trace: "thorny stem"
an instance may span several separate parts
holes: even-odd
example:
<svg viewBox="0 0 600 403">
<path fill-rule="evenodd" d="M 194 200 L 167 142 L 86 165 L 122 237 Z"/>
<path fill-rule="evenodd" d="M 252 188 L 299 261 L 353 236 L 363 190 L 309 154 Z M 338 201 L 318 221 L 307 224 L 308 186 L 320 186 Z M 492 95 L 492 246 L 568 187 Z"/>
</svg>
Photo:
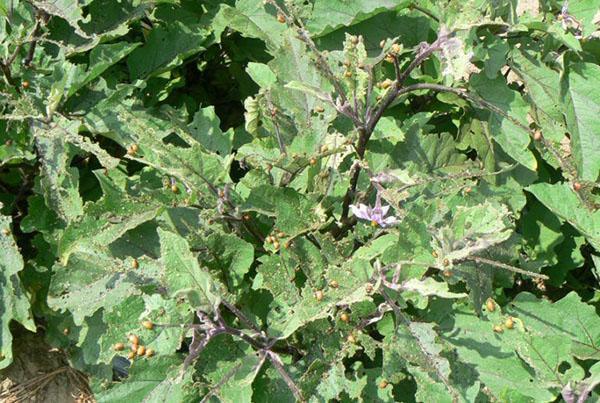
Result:
<svg viewBox="0 0 600 403">
<path fill-rule="evenodd" d="M 539 279 L 547 280 L 550 278 L 545 275 L 532 272 L 510 265 L 481 257 L 477 256 L 470 256 L 463 259 L 465 260 L 469 260 L 473 261 L 477 263 L 486 264 L 513 272 Z"/>
<path fill-rule="evenodd" d="M 428 57 L 436 51 L 440 50 L 443 43 L 451 34 L 442 35 L 435 42 L 421 50 L 417 56 L 404 71 L 400 70 L 398 62 L 395 58 L 396 81 L 386 95 L 376 106 L 373 111 L 367 102 L 363 120 L 358 116 L 359 110 L 356 100 L 354 106 L 350 105 L 348 98 L 339 80 L 335 77 L 324 56 L 317 48 L 309 33 L 304 26 L 301 20 L 287 12 L 274 0 L 265 0 L 277 10 L 279 16 L 283 17 L 287 25 L 297 30 L 298 38 L 305 43 L 316 58 L 316 66 L 332 84 L 339 98 L 340 103 L 331 101 L 335 108 L 341 113 L 351 119 L 359 134 L 355 147 L 359 160 L 363 159 L 367 143 L 377 123 L 381 118 L 384 112 L 399 95 L 402 84 L 414 69 L 421 65 Z M 338 237 L 346 232 L 353 224 L 353 220 L 348 220 L 349 208 L 355 193 L 360 173 L 360 167 L 357 167 L 351 178 L 349 187 L 344 197 L 342 205 L 341 226 L 334 227 L 332 231 L 334 236 Z M 372 91 L 372 72 L 370 72 L 369 87 L 367 93 L 369 99 Z"/>
<path fill-rule="evenodd" d="M 393 308 L 387 303 L 382 303 L 377 307 L 377 312 L 362 320 L 356 327 L 356 331 L 361 331 L 368 326 L 379 321 L 383 319 L 385 313 L 390 311 Z"/>
<path fill-rule="evenodd" d="M 285 370 L 284 364 L 282 362 L 279 356 L 271 351 L 266 351 L 267 356 L 271 362 L 271 363 L 280 374 L 286 383 L 288 387 L 292 392 L 294 396 L 298 401 L 305 402 L 306 400 L 304 399 L 300 390 L 293 380 Z"/>
<path fill-rule="evenodd" d="M 227 334 L 241 339 L 250 345 L 262 355 L 262 359 L 256 369 L 257 371 L 267 357 L 280 374 L 298 401 L 305 401 L 300 390 L 286 371 L 282 362 L 279 356 L 274 350 L 274 346 L 278 339 L 271 339 L 257 328 L 242 312 L 229 302 L 223 300 L 221 303 L 243 322 L 254 330 L 254 336 L 248 335 L 241 330 L 227 325 L 221 314 L 219 309 L 216 310 L 212 319 L 209 314 L 202 311 L 197 311 L 197 316 L 202 323 L 198 325 L 190 325 L 193 329 L 192 341 L 189 348 L 189 353 L 184 362 L 184 371 L 194 361 L 210 341 L 215 337 L 221 334 Z M 229 374 L 228 374 L 208 393 L 213 393 L 226 382 Z M 293 354 L 298 352 L 293 349 L 290 351 L 285 351 Z"/>
<path fill-rule="evenodd" d="M 393 63 L 395 74 L 397 78 L 401 77 L 402 73 L 401 73 L 399 60 L 397 55 L 394 54 L 392 57 L 393 59 Z"/>
<path fill-rule="evenodd" d="M 12 54 L 4 61 L 0 61 L 0 68 L 2 71 L 8 84 L 14 87 L 16 92 L 20 95 L 20 89 L 12 77 L 11 68 L 12 63 L 16 60 L 24 43 L 31 42 L 31 46 L 29 50 L 28 55 L 24 61 L 25 66 L 28 66 L 31 61 L 35 47 L 36 41 L 31 39 L 38 36 L 41 27 L 42 17 L 41 12 L 37 17 L 33 28 L 28 35 L 26 40 L 17 44 Z"/>
<path fill-rule="evenodd" d="M 356 125 L 360 123 L 357 113 L 348 102 L 348 98 L 344 89 L 340 82 L 336 77 L 330 67 L 323 53 L 318 50 L 308 31 L 305 27 L 300 18 L 295 18 L 289 11 L 287 12 L 274 0 L 266 0 L 267 3 L 272 5 L 277 10 L 278 14 L 284 18 L 287 25 L 296 29 L 299 39 L 304 42 L 316 58 L 316 65 L 326 78 L 333 86 L 341 102 L 341 106 L 332 101 L 332 103 L 339 112 L 349 117 Z"/>
<path fill-rule="evenodd" d="M 410 10 L 411 9 L 416 10 L 426 15 L 436 21 L 439 22 L 439 18 L 432 13 L 428 10 L 420 6 L 414 2 L 409 5 Z"/>
<path fill-rule="evenodd" d="M 279 124 L 277 120 L 277 113 L 276 109 L 272 103 L 269 95 L 267 93 L 266 99 L 268 104 L 269 110 L 275 130 L 276 137 L 281 154 L 286 154 L 286 148 L 285 144 L 281 135 Z"/>
<path fill-rule="evenodd" d="M 371 112 L 371 99 L 372 97 L 374 80 L 373 67 L 369 65 L 368 64 L 365 68 L 365 69 L 368 74 L 368 83 L 366 92 L 365 103 L 366 104 L 365 109 L 365 116 L 369 116 Z"/>
<path fill-rule="evenodd" d="M 5 62 L 0 62 L 0 68 L 2 71 L 6 80 L 9 85 L 14 87 L 15 91 L 19 94 L 20 94 L 20 90 L 18 86 L 14 81 L 11 73 L 10 66 L 4 63 Z"/>
<path fill-rule="evenodd" d="M 419 53 L 419 54 L 409 65 L 404 71 L 400 71 L 398 60 L 394 56 L 394 65 L 397 77 L 384 98 L 376 105 L 374 110 L 367 108 L 364 125 L 357 127 L 359 135 L 356 146 L 356 152 L 360 160 L 364 159 L 364 154 L 366 150 L 366 146 L 378 122 L 382 117 L 384 112 L 398 96 L 403 93 L 401 86 L 412 71 L 420 65 L 432 54 L 436 51 L 441 49 L 441 43 L 449 37 L 446 35 L 440 37 L 432 44 Z M 349 207 L 354 197 L 361 169 L 358 165 L 351 178 L 350 185 L 342 201 L 341 227 L 334 227 L 333 234 L 336 238 L 346 233 L 347 229 L 353 225 L 355 220 L 348 220 Z"/>
<path fill-rule="evenodd" d="M 39 10 L 39 13 L 36 19 L 36 23 L 33 30 L 28 39 L 30 42 L 30 46 L 26 57 L 23 61 L 23 65 L 26 67 L 29 67 L 33 59 L 35 51 L 37 44 L 37 40 L 32 39 L 38 37 L 41 27 L 41 21 L 47 22 L 49 17 L 45 12 Z"/>
<path fill-rule="evenodd" d="M 35 42 L 36 41 L 32 41 L 32 38 L 36 37 L 39 33 L 41 26 L 41 16 L 37 16 L 34 26 L 32 30 L 28 35 L 27 39 L 23 42 L 18 44 L 9 59 L 4 63 L 9 66 L 16 60 L 16 59 L 22 47 L 23 43 L 31 42 L 31 46 L 34 46 Z M 23 63 L 27 66 L 28 64 Z M 33 55 L 30 57 L 33 58 Z"/>
<path fill-rule="evenodd" d="M 251 328 L 256 332 L 260 332 L 260 329 L 251 321 L 233 304 L 228 301 L 223 299 L 222 304 L 231 312 L 243 323 L 247 326 Z"/>
<path fill-rule="evenodd" d="M 192 341 L 189 347 L 189 353 L 184 361 L 183 368 L 183 372 L 187 369 L 203 350 L 211 339 L 215 336 L 224 332 L 224 331 L 209 333 L 203 336 L 199 329 L 194 329 L 192 336 Z"/>
<path fill-rule="evenodd" d="M 402 94 L 407 87 L 402 87 L 405 80 L 409 77 L 410 73 L 420 65 L 435 52 L 441 49 L 442 40 L 448 39 L 446 35 L 441 37 L 418 54 L 416 58 L 411 62 L 407 68 L 398 74 L 394 82 L 386 94 L 374 109 L 374 113 L 372 116 L 368 116 L 365 129 L 367 133 L 371 134 L 387 108 L 392 104 L 394 100 Z"/>
</svg>

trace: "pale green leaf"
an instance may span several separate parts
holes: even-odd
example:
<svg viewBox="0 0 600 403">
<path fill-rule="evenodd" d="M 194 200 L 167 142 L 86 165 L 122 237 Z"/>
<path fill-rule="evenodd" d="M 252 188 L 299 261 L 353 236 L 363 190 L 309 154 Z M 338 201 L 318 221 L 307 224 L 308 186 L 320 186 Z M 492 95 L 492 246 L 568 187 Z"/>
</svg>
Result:
<svg viewBox="0 0 600 403">
<path fill-rule="evenodd" d="M 572 188 L 565 183 L 559 184 L 537 183 L 525 188 L 535 195 L 537 199 L 553 212 L 560 218 L 567 221 L 572 225 L 598 250 L 600 250 L 600 211 L 589 211 L 577 196 Z"/>
<path fill-rule="evenodd" d="M 528 127 L 527 116 L 528 106 L 519 93 L 510 89 L 501 77 L 491 81 L 482 74 L 478 74 L 471 77 L 470 84 L 482 98 L 503 112 L 502 114 L 495 111 L 489 111 L 489 129 L 492 136 L 509 156 L 534 172 L 537 168 L 537 163 L 535 157 L 528 148 L 530 138 L 528 130 L 523 128 Z"/>
<path fill-rule="evenodd" d="M 76 130 L 79 123 L 69 122 L 68 126 L 64 127 L 60 125 L 50 127 L 40 124 L 35 130 L 36 144 L 41 160 L 41 187 L 47 205 L 55 211 L 60 218 L 66 222 L 70 222 L 83 214 L 83 203 L 79 194 L 78 171 L 73 168 L 69 167 L 70 159 L 73 155 L 72 151 L 65 138 L 65 130 L 68 135 Z"/>
<path fill-rule="evenodd" d="M 145 44 L 133 51 L 129 56 L 127 61 L 129 68 L 132 80 L 164 72 L 169 70 L 179 65 L 188 57 L 202 50 L 208 33 L 204 26 L 199 25 L 186 25 L 174 20 L 170 25 L 157 27 L 151 31 Z"/>
<path fill-rule="evenodd" d="M 190 131 L 192 136 L 206 149 L 217 153 L 223 156 L 228 155 L 231 150 L 233 134 L 233 129 L 226 132 L 221 131 L 219 118 L 215 115 L 214 107 L 208 107 L 199 109 L 194 116 L 192 121 L 189 126 Z"/>
<path fill-rule="evenodd" d="M 148 402 L 157 402 L 164 401 L 165 396 L 168 396 L 176 401 L 183 401 L 185 394 L 184 387 L 189 387 L 192 382 L 192 371 L 182 372 L 181 358 L 175 355 L 170 356 L 158 356 L 148 360 L 142 359 L 133 363 L 130 369 L 127 381 L 117 383 L 107 390 L 98 393 L 97 398 L 98 402 L 109 403 L 117 401 Z"/>
<path fill-rule="evenodd" d="M 581 180 L 596 181 L 600 174 L 600 123 L 598 119 L 600 112 L 600 95 L 596 92 L 589 89 L 600 87 L 600 67 L 590 63 L 582 63 L 571 66 L 566 80 L 568 87 L 563 95 L 567 110 L 566 115 L 567 126 L 571 135 L 571 148 Z"/>
<path fill-rule="evenodd" d="M 419 280 L 414 278 L 406 281 L 401 285 L 402 290 L 404 290 L 403 297 L 409 299 L 411 293 L 416 293 L 424 297 L 434 296 L 451 299 L 454 298 L 463 298 L 468 296 L 464 293 L 456 293 L 449 290 L 447 283 L 435 281 L 433 278 L 428 277 L 423 280 Z"/>
<path fill-rule="evenodd" d="M 375 2 L 363 0 L 348 2 L 341 0 L 316 0 L 313 7 L 312 16 L 309 21 L 308 27 L 310 31 L 317 35 L 323 35 L 343 26 L 347 26 L 373 16 L 378 13 L 392 9 L 400 9 L 407 5 L 411 2 L 404 0 L 386 0 Z"/>
<path fill-rule="evenodd" d="M 170 232 L 159 229 L 158 231 L 161 242 L 161 260 L 164 266 L 164 281 L 170 295 L 174 296 L 184 293 L 190 298 L 190 304 L 196 307 L 207 307 L 215 310 L 220 303 L 220 298 L 216 285 L 208 272 L 201 268 L 196 257 L 192 253 L 186 240 L 178 235 Z"/>
<path fill-rule="evenodd" d="M 0 330 L 0 368 L 4 368 L 11 364 L 13 358 L 12 347 L 12 342 L 13 338 L 9 326 L 13 320 L 18 322 L 29 330 L 34 332 L 36 328 L 30 308 L 29 300 L 22 287 L 18 273 L 22 271 L 24 267 L 23 259 L 16 244 L 15 238 L 12 234 L 11 222 L 12 220 L 8 217 L 0 215 Z"/>
</svg>

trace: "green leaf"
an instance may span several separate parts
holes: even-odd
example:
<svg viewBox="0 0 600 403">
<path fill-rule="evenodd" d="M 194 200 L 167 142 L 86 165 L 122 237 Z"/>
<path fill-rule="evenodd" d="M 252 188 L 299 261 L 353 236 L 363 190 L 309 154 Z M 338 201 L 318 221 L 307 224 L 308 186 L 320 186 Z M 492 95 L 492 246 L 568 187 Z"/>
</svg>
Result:
<svg viewBox="0 0 600 403">
<path fill-rule="evenodd" d="M 313 97 L 326 102 L 332 99 L 330 95 L 326 93 L 322 92 L 320 88 L 308 85 L 303 82 L 297 81 L 292 81 L 287 83 L 285 87 L 293 90 L 300 91 Z"/>
<path fill-rule="evenodd" d="M 450 369 L 448 360 L 440 354 L 443 348 L 435 339 L 439 338 L 433 328 L 433 324 L 425 323 L 401 323 L 395 328 L 378 327 L 385 337 L 382 348 L 384 355 L 382 369 L 384 378 L 393 383 L 398 382 L 401 369 L 407 369 L 419 381 L 417 394 L 422 400 L 436 396 L 443 397 L 449 402 L 458 398 L 458 391 L 449 383 Z"/>
<path fill-rule="evenodd" d="M 525 327 L 530 334 L 537 336 L 541 339 L 554 336 L 555 343 L 549 343 L 557 348 L 559 344 L 568 349 L 565 354 L 552 354 L 570 362 L 574 368 L 574 362 L 567 360 L 570 355 L 583 360 L 589 359 L 600 360 L 600 348 L 598 344 L 600 337 L 600 320 L 594 307 L 582 302 L 576 292 L 571 292 L 560 300 L 554 303 L 544 300 L 540 300 L 528 293 L 520 293 L 507 309 L 510 314 L 523 321 Z M 550 317 L 552 322 L 547 322 Z"/>
<path fill-rule="evenodd" d="M 76 325 L 82 325 L 86 317 L 90 317 L 100 309 L 110 312 L 130 295 L 141 294 L 137 287 L 150 284 L 151 280 L 143 275 L 134 271 L 131 267 L 131 263 L 114 258 L 108 254 L 92 249 L 83 250 L 81 249 L 72 255 L 66 265 L 57 264 L 53 267 L 54 273 L 48 293 L 48 304 L 51 309 L 70 312 Z M 147 271 L 156 273 L 158 269 Z M 147 262 L 142 263 L 147 267 Z"/>
<path fill-rule="evenodd" d="M 481 319 L 470 312 L 462 310 L 453 315 L 454 326 L 446 332 L 445 339 L 456 348 L 459 359 L 478 372 L 479 378 L 489 389 L 493 396 L 502 400 L 511 398 L 515 401 L 546 401 L 554 399 L 557 391 L 553 392 L 547 391 L 545 383 L 534 381 L 534 373 L 532 369 L 523 363 L 511 346 L 503 340 L 511 335 L 501 336 L 493 331 L 493 323 Z"/>
<path fill-rule="evenodd" d="M 592 246 L 600 251 L 600 211 L 591 211 L 587 210 L 574 191 L 566 183 L 560 184 L 536 183 L 525 188 L 536 196 L 535 197 L 560 218 L 567 221 L 577 229 L 581 234 L 585 236 Z"/>
<path fill-rule="evenodd" d="M 273 87 L 273 98 L 278 99 L 278 103 L 290 114 L 293 119 L 298 131 L 305 129 L 314 129 L 315 124 L 323 124 L 316 120 L 310 119 L 312 112 L 316 106 L 322 104 L 322 100 L 313 92 L 327 94 L 331 92 L 332 86 L 310 60 L 312 56 L 303 42 L 290 33 L 284 34 L 282 46 L 274 54 L 274 59 L 267 64 L 276 75 L 279 83 L 286 84 L 293 82 L 301 82 L 303 91 L 292 90 L 284 87 Z"/>
<path fill-rule="evenodd" d="M 220 336 L 220 338 L 209 344 L 199 357 L 199 365 L 204 376 L 209 382 L 214 395 L 221 401 L 233 403 L 254 401 L 252 385 L 262 366 L 264 360 L 248 346 L 240 343 L 227 336 Z"/>
<path fill-rule="evenodd" d="M 274 15 L 266 11 L 264 3 L 248 0 L 241 0 L 236 2 L 235 8 L 228 5 L 222 4 L 218 12 L 213 20 L 213 26 L 215 37 L 220 38 L 223 31 L 227 28 L 235 30 L 247 37 L 260 39 L 270 46 L 274 48 L 278 46 L 281 40 L 281 34 L 286 28 L 284 24 L 279 23 Z"/>
<path fill-rule="evenodd" d="M 597 24 L 597 16 L 599 5 L 597 0 L 583 0 L 575 2 L 568 3 L 567 13 L 576 18 L 581 25 L 582 35 L 586 37 L 593 33 L 596 30 L 595 23 Z"/>
<path fill-rule="evenodd" d="M 35 332 L 36 328 L 30 308 L 30 304 L 27 296 L 22 288 L 18 273 L 22 271 L 24 267 L 23 259 L 16 244 L 15 239 L 11 232 L 11 218 L 0 215 L 0 325 L 0 368 L 4 368 L 11 364 L 13 359 L 12 348 L 12 342 L 13 338 L 9 326 L 13 320 L 18 322 L 30 331 Z"/>
<path fill-rule="evenodd" d="M 448 283 L 435 281 L 433 278 L 429 277 L 423 280 L 420 280 L 413 278 L 406 281 L 401 285 L 403 292 L 404 290 L 403 297 L 407 299 L 411 299 L 410 294 L 415 293 L 425 297 L 434 296 L 451 299 L 456 298 L 462 298 L 467 297 L 468 294 L 451 292 L 448 287 Z"/>
<path fill-rule="evenodd" d="M 78 35 L 85 38 L 90 38 L 80 27 L 79 22 L 83 20 L 83 12 L 82 8 L 92 2 L 92 0 L 76 1 L 78 0 L 52 0 L 48 1 L 40 1 L 36 2 L 36 6 L 50 15 L 54 15 L 65 19 Z"/>
<path fill-rule="evenodd" d="M 275 255 L 262 258 L 253 286 L 254 289 L 263 288 L 269 290 L 273 297 L 267 319 L 272 334 L 285 339 L 301 327 L 316 320 L 324 318 L 330 315 L 330 311 L 337 305 L 350 304 L 372 299 L 365 286 L 370 279 L 373 270 L 368 261 L 357 259 L 348 262 L 341 267 L 330 267 L 327 275 L 327 279 L 336 280 L 339 284 L 339 288 L 325 290 L 323 300 L 317 299 L 314 293 L 316 289 L 306 286 L 300 291 L 292 281 L 295 275 L 295 268 L 280 256 Z M 311 265 L 306 265 L 305 272 L 310 276 Z M 321 288 L 319 283 L 311 282 L 313 286 Z"/>
<path fill-rule="evenodd" d="M 158 295 L 147 296 L 132 295 L 122 299 L 118 305 L 86 320 L 87 329 L 84 329 L 85 339 L 80 335 L 80 344 L 86 361 L 92 364 L 96 362 L 110 363 L 119 358 L 124 359 L 129 351 L 114 351 L 115 343 L 123 343 L 128 346 L 128 336 L 134 334 L 138 337 L 141 344 L 147 349 L 152 349 L 157 357 L 174 355 L 179 349 L 186 332 L 185 326 L 172 326 L 175 324 L 182 325 L 193 322 L 193 313 L 191 307 L 186 304 L 179 304 L 174 300 L 167 300 Z M 142 326 L 142 321 L 150 319 L 155 325 L 153 329 L 147 329 Z M 144 360 L 144 357 L 137 357 L 137 360 Z M 89 343 L 93 338 L 96 343 Z"/>
<path fill-rule="evenodd" d="M 374 140 L 377 139 L 385 139 L 394 145 L 405 140 L 405 135 L 401 129 L 397 125 L 396 120 L 390 117 L 384 116 L 379 121 L 375 129 L 371 138 Z"/>
<path fill-rule="evenodd" d="M 220 303 L 220 298 L 217 287 L 209 273 L 201 268 L 196 257 L 192 253 L 186 240 L 178 235 L 170 232 L 159 229 L 158 231 L 161 243 L 161 259 L 164 266 L 164 281 L 170 295 L 175 296 L 182 294 L 187 295 L 192 306 L 199 308 L 207 308 L 214 311 Z"/>
<path fill-rule="evenodd" d="M 381 55 L 380 41 L 384 40 L 388 41 L 388 47 L 391 38 L 401 38 L 400 42 L 405 49 L 414 47 L 424 41 L 428 42 L 432 40 L 434 33 L 437 29 L 435 21 L 417 12 L 410 12 L 406 9 L 402 10 L 402 6 L 409 2 L 398 2 L 398 10 L 390 10 L 376 9 L 373 15 L 359 15 L 351 26 L 341 27 L 318 38 L 317 42 L 322 48 L 327 49 L 339 48 L 344 39 L 346 33 L 363 36 L 366 50 L 371 57 Z M 321 20 L 327 20 L 331 14 L 327 13 L 322 16 Z M 427 9 L 427 5 L 423 5 L 423 9 Z M 367 4 L 361 1 L 356 3 Z M 343 18 L 351 18 L 350 15 Z M 430 12 L 433 7 L 429 7 Z M 324 0 L 321 4 L 325 4 Z"/>
<path fill-rule="evenodd" d="M 269 67 L 268 65 L 259 63 L 250 62 L 246 68 L 246 71 L 250 76 L 260 87 L 264 88 L 268 88 L 272 85 L 276 83 L 277 78 L 273 71 Z"/>
<path fill-rule="evenodd" d="M 354 1 L 350 3 L 340 0 L 316 0 L 313 5 L 312 16 L 309 21 L 308 28 L 311 32 L 318 36 L 323 35 L 343 26 L 347 26 L 366 19 L 384 11 L 391 9 L 400 9 L 407 6 L 411 2 L 404 0 L 385 0 L 376 2 L 372 2 L 365 0 Z"/>
<path fill-rule="evenodd" d="M 537 109 L 537 119 L 543 129 L 543 134 L 547 139 L 551 140 L 558 146 L 564 135 L 565 127 L 560 93 L 555 90 L 560 87 L 560 77 L 559 73 L 544 65 L 534 54 L 521 50 L 515 50 L 512 54 L 512 58 L 513 62 L 512 67 L 521 78 L 528 90 L 528 97 Z"/>
<path fill-rule="evenodd" d="M 402 122 L 401 130 L 404 134 L 405 139 L 402 143 L 398 143 L 393 153 L 394 159 L 402 162 L 411 172 L 420 171 L 426 173 L 432 173 L 446 166 L 458 166 L 465 162 L 465 156 L 456 153 L 456 144 L 452 136 L 446 133 L 441 135 L 433 134 L 429 133 L 433 127 L 428 123 L 432 116 L 430 113 L 422 112 L 412 115 Z M 419 149 L 419 153 L 414 151 Z"/>
<path fill-rule="evenodd" d="M 367 376 L 360 377 L 356 376 L 354 379 L 346 377 L 346 371 L 342 362 L 338 362 L 333 364 L 329 370 L 321 376 L 323 379 L 317 387 L 315 391 L 324 401 L 329 401 L 333 399 L 338 399 L 342 393 L 345 395 L 347 394 L 350 399 L 358 399 L 360 396 L 367 383 Z"/>
<path fill-rule="evenodd" d="M 194 116 L 192 121 L 188 127 L 193 137 L 208 150 L 218 153 L 224 157 L 230 153 L 232 145 L 233 131 L 222 132 L 220 128 L 220 122 L 214 111 L 214 106 L 203 108 L 198 110 Z"/>
<path fill-rule="evenodd" d="M 206 241 L 211 259 L 207 262 L 207 266 L 219 273 L 223 273 L 224 278 L 231 279 L 231 284 L 233 288 L 237 288 L 242 284 L 244 276 L 247 274 L 254 260 L 254 248 L 251 244 L 233 235 L 215 233 L 209 237 Z"/>
<path fill-rule="evenodd" d="M 457 206 L 449 223 L 441 217 L 443 226 L 437 230 L 435 238 L 439 259 L 460 260 L 481 252 L 508 239 L 511 235 L 512 229 L 508 221 L 508 209 L 503 205 L 499 205 L 488 202 L 473 206 Z M 440 268 L 445 267 L 442 261 Z"/>
<path fill-rule="evenodd" d="M 316 206 L 314 202 L 306 196 L 290 188 L 279 188 L 267 185 L 260 185 L 253 189 L 242 207 L 243 211 L 254 211 L 277 219 L 277 228 L 292 237 L 314 226 L 320 226 L 321 224 L 316 214 Z"/>
<path fill-rule="evenodd" d="M 157 203 L 148 203 L 132 198 L 125 194 L 99 172 L 97 177 L 104 186 L 105 196 L 97 202 L 86 205 L 85 210 L 85 215 L 79 220 L 66 228 L 59 242 L 59 255 L 62 263 L 67 264 L 70 256 L 74 251 L 79 250 L 93 254 L 97 251 L 105 249 L 107 245 L 115 241 L 129 230 L 156 217 L 163 208 Z"/>
<path fill-rule="evenodd" d="M 83 203 L 79 194 L 78 183 L 78 170 L 69 167 L 70 159 L 73 155 L 70 147 L 65 140 L 65 132 L 72 133 L 77 129 L 78 124 L 74 122 L 69 122 L 68 126 L 64 127 L 57 125 L 53 127 L 39 126 L 35 129 L 36 144 L 41 160 L 42 175 L 40 184 L 47 205 L 56 212 L 61 219 L 68 223 L 83 214 Z"/>
<path fill-rule="evenodd" d="M 529 132 L 523 128 L 528 127 L 527 116 L 528 106 L 519 93 L 510 89 L 502 78 L 491 80 L 480 74 L 471 76 L 470 84 L 482 98 L 504 113 L 489 111 L 488 125 L 493 138 L 509 156 L 524 166 L 533 171 L 537 170 L 537 163 L 535 157 L 528 148 L 530 141 Z"/>
<path fill-rule="evenodd" d="M 67 98 L 73 95 L 80 89 L 98 77 L 110 67 L 121 60 L 139 46 L 139 43 L 118 42 L 117 43 L 98 45 L 91 50 L 89 57 L 90 61 L 86 72 L 76 77 L 75 82 L 70 86 L 66 95 Z"/>
<path fill-rule="evenodd" d="M 215 198 L 216 187 L 230 181 L 228 165 L 232 162 L 232 156 L 228 155 L 221 157 L 213 153 L 209 153 L 198 141 L 185 125 L 181 123 L 180 117 L 171 115 L 169 120 L 162 114 L 153 110 L 145 110 L 134 99 L 126 99 L 132 88 L 127 88 L 123 92 L 115 93 L 113 97 L 103 100 L 91 112 L 86 115 L 86 121 L 91 131 L 113 139 L 127 149 L 133 144 L 137 145 L 139 149 L 135 158 L 168 176 L 176 178 L 185 184 L 186 189 L 192 189 L 196 192 Z M 167 143 L 166 138 L 171 134 L 174 129 L 179 139 L 178 145 Z M 182 140 L 189 146 L 178 146 Z"/>
<path fill-rule="evenodd" d="M 600 321 L 595 313 L 594 308 L 582 302 L 575 292 L 573 292 L 555 303 L 539 299 L 529 293 L 521 293 L 509 305 L 504 313 L 497 310 L 487 313 L 487 320 L 483 320 L 465 312 L 458 313 L 455 318 L 455 328 L 446 335 L 447 340 L 455 346 L 461 359 L 476 367 L 481 379 L 497 397 L 521 394 L 536 399 L 554 399 L 568 382 L 582 380 L 585 372 L 572 357 L 583 359 L 598 358 L 597 340 L 600 336 Z M 501 325 L 509 315 L 513 318 L 514 327 L 508 328 Z M 492 329 L 493 325 L 501 327 L 502 331 L 498 332 Z"/>
<path fill-rule="evenodd" d="M 600 95 L 589 89 L 600 86 L 600 67 L 590 63 L 580 63 L 571 66 L 568 75 L 564 78 L 567 86 L 563 95 L 567 110 L 566 117 L 567 126 L 571 135 L 571 148 L 581 180 L 596 181 L 600 174 L 600 126 L 598 119 L 600 112 Z"/>
<path fill-rule="evenodd" d="M 178 21 L 174 21 L 165 26 L 159 26 L 153 29 L 150 33 L 145 44 L 133 51 L 129 56 L 127 61 L 129 68 L 131 80 L 134 80 L 152 75 L 156 75 L 169 70 L 181 64 L 183 60 L 199 52 L 203 49 L 209 31 L 201 25 L 185 25 Z"/>
<path fill-rule="evenodd" d="M 99 393 L 97 397 L 98 402 L 130 401 L 135 402 L 141 401 L 154 402 L 159 402 L 166 396 L 168 396 L 176 401 L 183 401 L 186 394 L 185 388 L 190 388 L 192 381 L 192 371 L 182 372 L 181 360 L 179 356 L 157 356 L 150 359 L 142 359 L 133 363 L 129 372 L 129 376 L 125 382 L 121 382 L 106 390 Z"/>
</svg>

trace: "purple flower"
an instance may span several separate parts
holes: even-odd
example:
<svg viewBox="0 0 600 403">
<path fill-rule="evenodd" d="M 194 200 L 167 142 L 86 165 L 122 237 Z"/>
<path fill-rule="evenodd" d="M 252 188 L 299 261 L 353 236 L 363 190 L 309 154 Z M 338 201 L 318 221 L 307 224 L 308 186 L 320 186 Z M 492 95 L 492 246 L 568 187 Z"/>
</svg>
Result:
<svg viewBox="0 0 600 403">
<path fill-rule="evenodd" d="M 351 210 L 355 216 L 361 219 L 369 220 L 373 226 L 377 226 L 386 227 L 391 226 L 397 223 L 398 219 L 394 216 L 385 217 L 389 210 L 390 206 L 381 206 L 381 198 L 378 192 L 377 194 L 374 208 L 361 203 L 358 206 L 350 205 Z"/>
</svg>

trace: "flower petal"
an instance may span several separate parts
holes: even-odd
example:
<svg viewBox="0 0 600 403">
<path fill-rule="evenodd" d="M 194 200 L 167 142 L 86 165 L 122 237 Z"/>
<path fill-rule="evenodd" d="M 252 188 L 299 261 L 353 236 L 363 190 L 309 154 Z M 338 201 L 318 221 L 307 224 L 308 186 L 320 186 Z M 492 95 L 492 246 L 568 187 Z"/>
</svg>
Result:
<svg viewBox="0 0 600 403">
<path fill-rule="evenodd" d="M 382 216 L 388 215 L 387 214 L 388 212 L 390 207 L 391 206 L 387 205 L 385 206 L 381 206 L 381 212 Z"/>
<path fill-rule="evenodd" d="M 380 221 L 382 222 L 378 223 L 383 227 L 393 226 L 394 225 L 398 223 L 400 221 L 394 216 L 390 216 Z"/>
<path fill-rule="evenodd" d="M 363 204 L 359 204 L 358 207 L 354 205 L 349 206 L 354 215 L 359 218 L 367 220 L 370 220 L 370 211 L 369 207 Z"/>
</svg>

